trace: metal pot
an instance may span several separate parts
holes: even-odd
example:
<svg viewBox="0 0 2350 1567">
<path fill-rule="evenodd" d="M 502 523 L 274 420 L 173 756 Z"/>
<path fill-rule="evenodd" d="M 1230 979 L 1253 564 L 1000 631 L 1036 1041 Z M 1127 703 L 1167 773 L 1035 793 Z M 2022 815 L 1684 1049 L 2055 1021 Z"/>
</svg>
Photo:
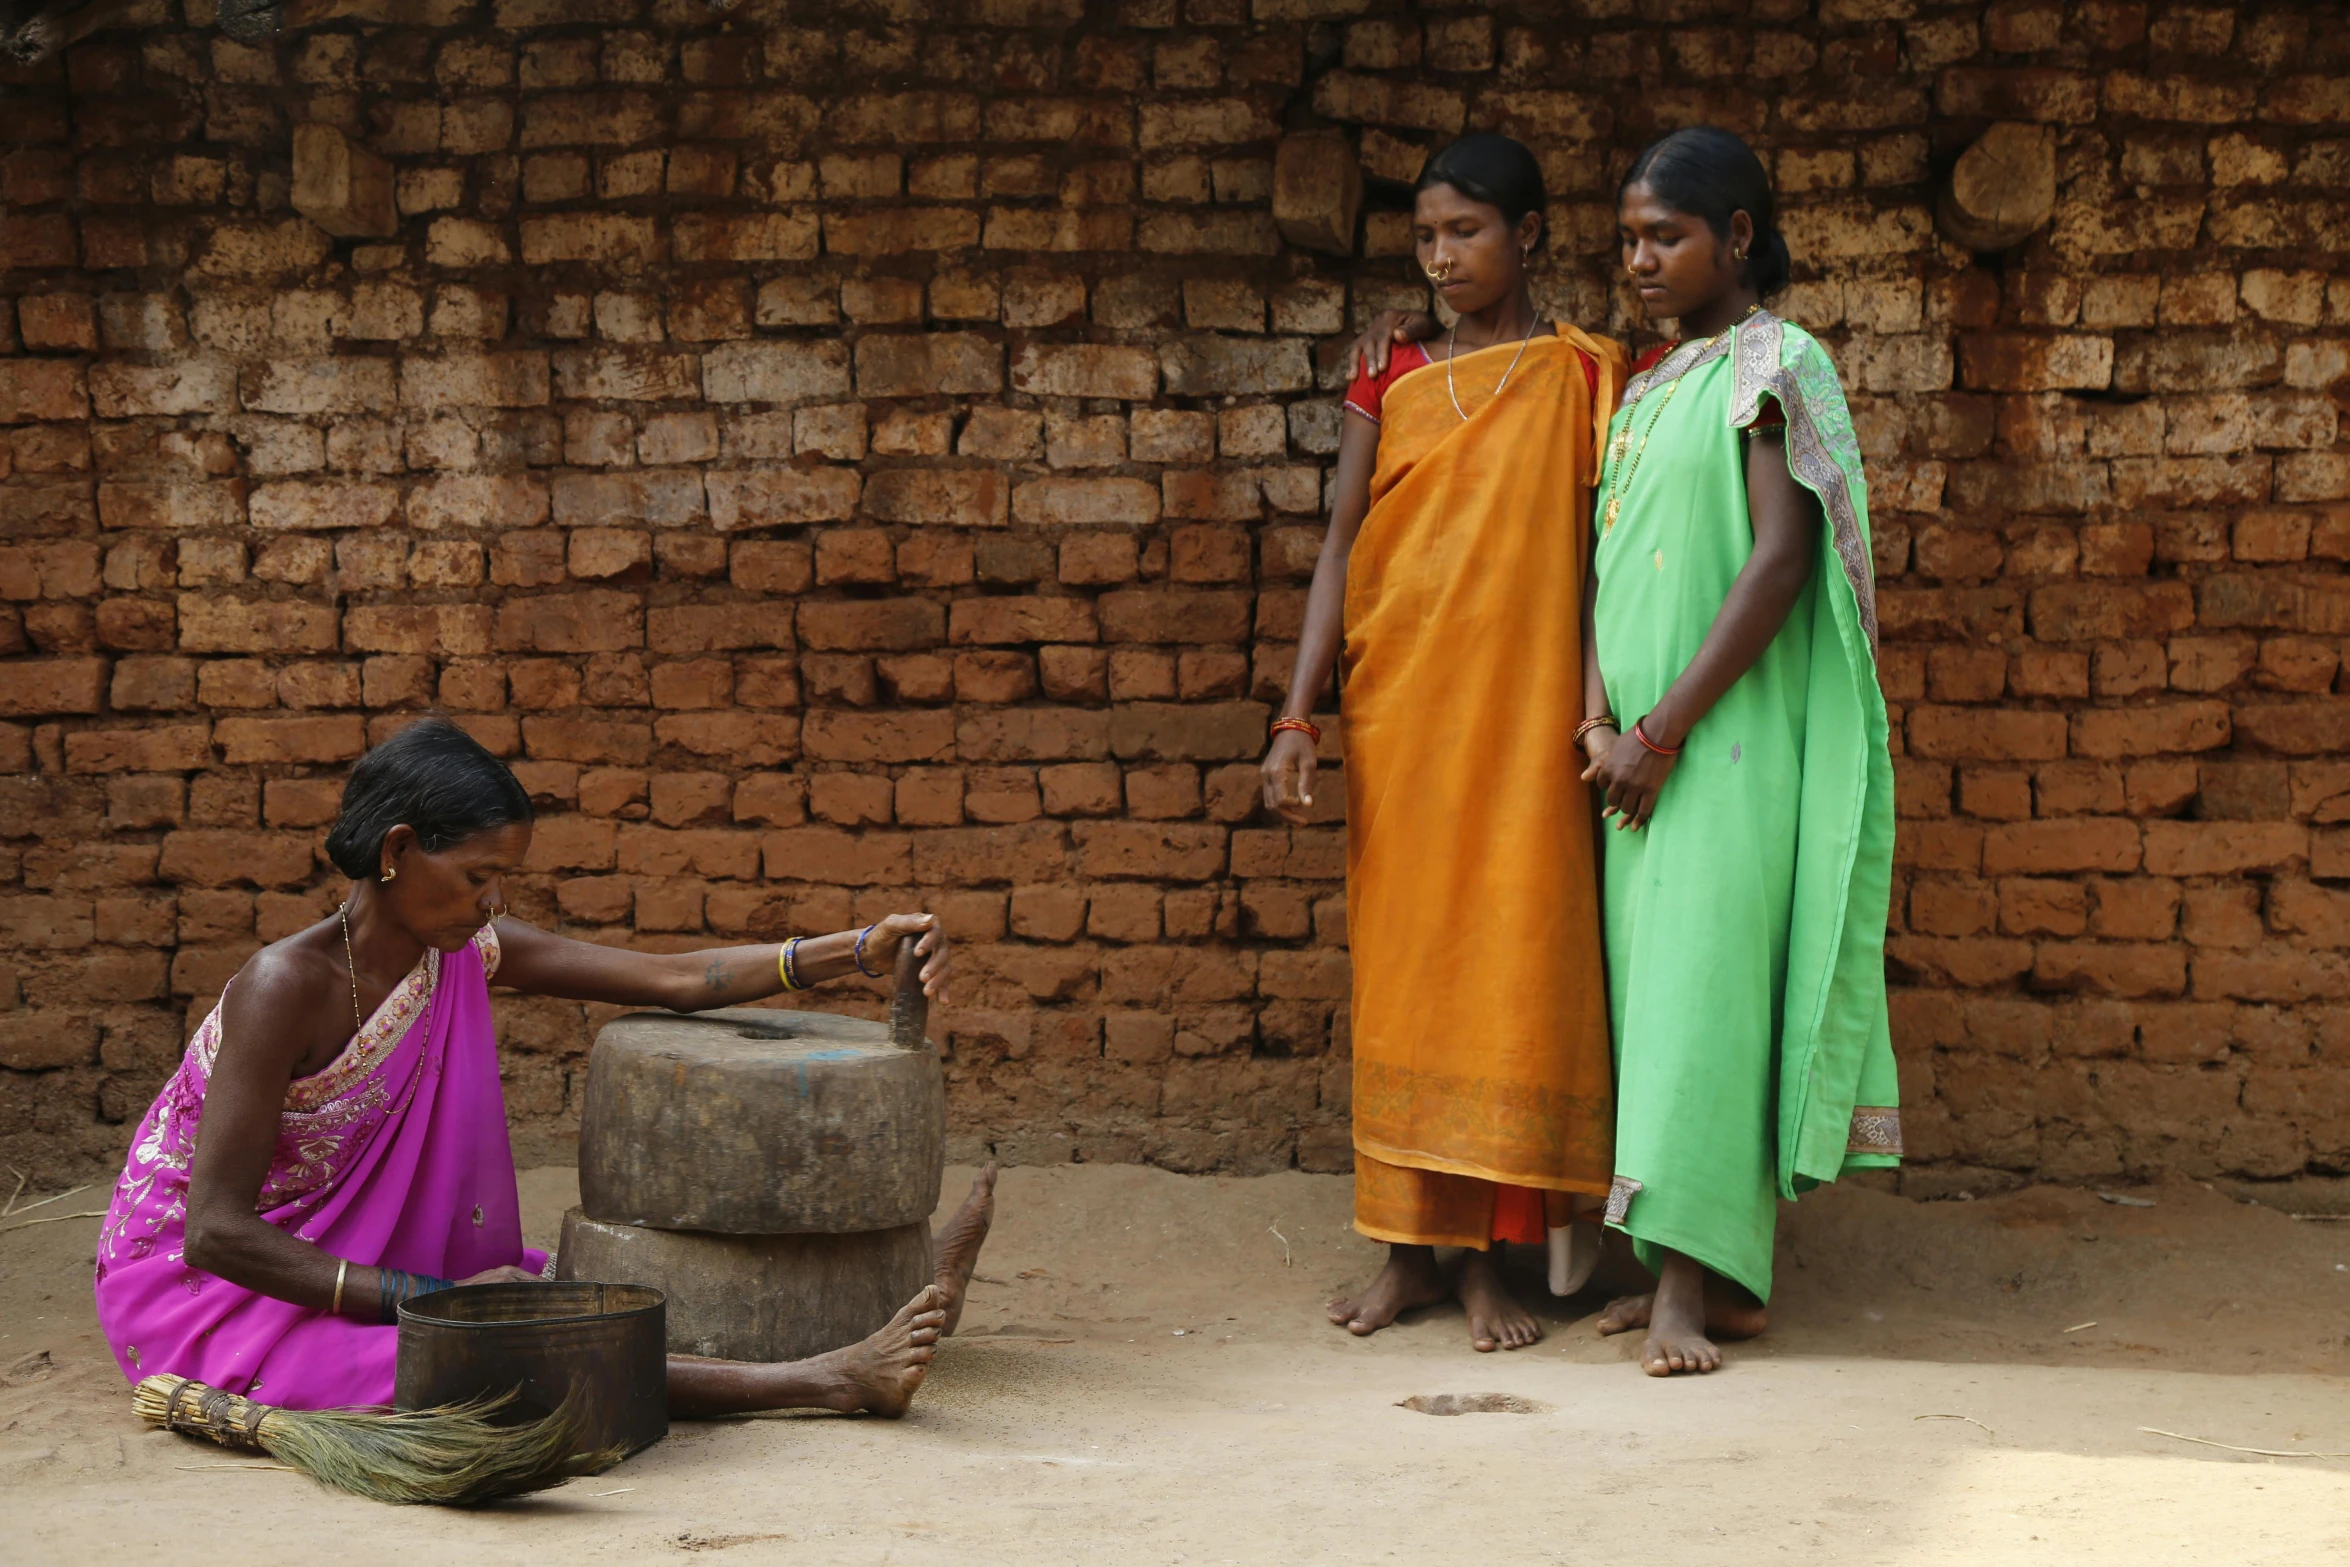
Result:
<svg viewBox="0 0 2350 1567">
<path fill-rule="evenodd" d="M 582 1407 L 582 1450 L 620 1447 L 631 1453 L 663 1437 L 667 1430 L 665 1296 L 647 1286 L 582 1282 L 540 1282 L 459 1286 L 411 1298 L 400 1306 L 395 1401 L 403 1411 L 459 1403 L 521 1390 L 510 1416 L 520 1421 L 550 1414 L 575 1392 Z"/>
</svg>

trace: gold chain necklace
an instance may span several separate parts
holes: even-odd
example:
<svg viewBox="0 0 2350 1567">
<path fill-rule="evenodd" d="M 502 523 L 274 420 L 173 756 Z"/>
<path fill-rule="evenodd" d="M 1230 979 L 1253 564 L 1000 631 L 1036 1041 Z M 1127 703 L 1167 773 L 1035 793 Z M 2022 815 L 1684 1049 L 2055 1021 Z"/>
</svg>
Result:
<svg viewBox="0 0 2350 1567">
<path fill-rule="evenodd" d="M 1603 533 L 1611 531 L 1617 520 L 1623 500 L 1635 477 L 1649 440 L 1673 397 L 1688 376 L 1686 371 L 1671 382 L 1664 397 L 1659 401 L 1637 448 L 1633 451 L 1629 468 L 1624 467 L 1625 450 L 1630 441 L 1632 420 L 1627 408 L 1624 427 L 1611 444 L 1609 467 L 1609 497 L 1604 513 Z M 1693 359 L 1702 358 L 1711 345 L 1761 308 L 1758 303 L 1752 304 L 1732 323 L 1704 340 Z"/>
<path fill-rule="evenodd" d="M 1457 317 L 1448 338 L 1448 350 L 1446 364 L 1448 393 L 1459 417 L 1465 423 L 1469 418 L 1458 397 L 1453 378 L 1453 361 L 1457 354 L 1457 340 L 1458 322 Z M 1539 330 L 1541 322 L 1538 314 L 1533 326 L 1521 341 L 1517 353 L 1503 374 L 1488 404 L 1489 409 L 1505 389 L 1510 376 L 1517 367 L 1535 331 Z"/>
<path fill-rule="evenodd" d="M 354 1016 L 354 1035 L 364 1028 L 364 1020 L 360 1009 L 359 992 L 349 930 L 346 902 L 338 911 L 346 957 Z"/>
</svg>

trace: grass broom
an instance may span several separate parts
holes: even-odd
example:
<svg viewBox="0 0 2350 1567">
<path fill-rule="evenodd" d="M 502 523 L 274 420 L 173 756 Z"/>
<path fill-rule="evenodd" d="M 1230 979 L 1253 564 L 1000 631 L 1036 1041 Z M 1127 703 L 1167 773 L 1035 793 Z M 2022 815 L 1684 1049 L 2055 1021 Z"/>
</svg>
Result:
<svg viewBox="0 0 2350 1567">
<path fill-rule="evenodd" d="M 224 1447 L 264 1452 L 327 1486 L 378 1502 L 465 1505 L 551 1487 L 607 1467 L 626 1455 L 620 1448 L 578 1453 L 581 1414 L 571 1396 L 550 1416 L 523 1424 L 501 1425 L 492 1421 L 517 1395 L 415 1412 L 357 1408 L 302 1412 L 265 1405 L 174 1374 L 144 1377 L 133 1389 L 133 1410 L 148 1424 L 210 1439 Z"/>
</svg>

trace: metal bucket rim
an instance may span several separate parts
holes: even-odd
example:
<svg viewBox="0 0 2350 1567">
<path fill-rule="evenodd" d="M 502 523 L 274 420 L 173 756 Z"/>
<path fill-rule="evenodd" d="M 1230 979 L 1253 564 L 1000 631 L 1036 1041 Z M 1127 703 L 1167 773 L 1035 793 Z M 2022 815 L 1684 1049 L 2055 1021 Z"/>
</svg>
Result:
<svg viewBox="0 0 2350 1567">
<path fill-rule="evenodd" d="M 513 1282 L 453 1286 L 412 1297 L 400 1303 L 397 1315 L 402 1326 L 412 1322 L 420 1326 L 486 1330 L 623 1321 L 666 1310 L 666 1294 L 656 1287 L 640 1284 L 591 1280 L 542 1280 L 529 1283 Z M 535 1288 L 573 1289 L 583 1287 L 633 1292 L 650 1298 L 638 1304 L 606 1310 L 531 1317 L 484 1319 L 436 1315 L 422 1308 L 428 1303 L 459 1295 L 477 1299 L 480 1292 Z"/>
</svg>

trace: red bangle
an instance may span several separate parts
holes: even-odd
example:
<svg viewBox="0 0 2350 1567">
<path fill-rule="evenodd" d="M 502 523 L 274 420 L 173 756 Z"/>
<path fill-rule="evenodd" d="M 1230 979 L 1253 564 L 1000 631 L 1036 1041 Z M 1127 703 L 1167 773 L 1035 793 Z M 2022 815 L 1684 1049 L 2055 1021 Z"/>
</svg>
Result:
<svg viewBox="0 0 2350 1567">
<path fill-rule="evenodd" d="M 1642 745 L 1655 754 L 1673 758 L 1681 753 L 1681 747 L 1666 748 L 1646 735 L 1644 728 L 1645 717 L 1634 722 L 1632 732 Z"/>
<path fill-rule="evenodd" d="M 1275 735 L 1285 731 L 1295 731 L 1307 735 L 1311 741 L 1318 744 L 1321 738 L 1321 730 L 1307 719 L 1292 717 L 1283 717 L 1274 720 L 1270 726 L 1269 733 Z"/>
</svg>

